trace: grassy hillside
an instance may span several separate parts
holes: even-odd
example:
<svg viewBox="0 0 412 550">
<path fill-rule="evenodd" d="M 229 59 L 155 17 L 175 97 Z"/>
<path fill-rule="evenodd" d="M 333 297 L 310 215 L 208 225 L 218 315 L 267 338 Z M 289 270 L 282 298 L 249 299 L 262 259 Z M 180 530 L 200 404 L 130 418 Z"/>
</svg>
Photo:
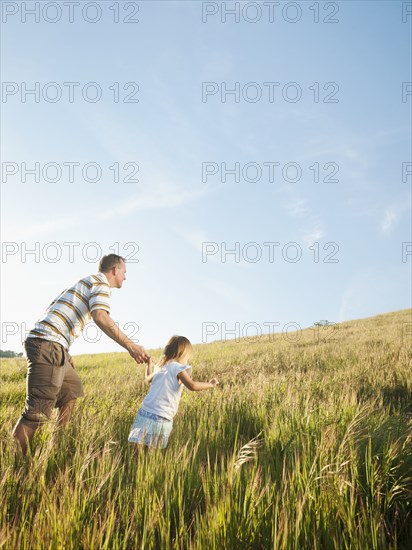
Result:
<svg viewBox="0 0 412 550">
<path fill-rule="evenodd" d="M 127 441 L 129 429 L 146 390 L 142 366 L 137 367 L 126 353 L 78 356 L 75 363 L 85 386 L 86 398 L 79 400 L 67 431 L 53 432 L 53 422 L 36 435 L 32 456 L 18 461 L 10 434 L 25 400 L 25 360 L 9 359 L 1 361 L 0 453 L 1 457 L 0 542 L 7 548 L 184 548 L 221 550 L 225 548 L 324 549 L 359 549 L 408 548 L 412 537 L 412 310 L 404 310 L 330 327 L 304 330 L 297 342 L 280 335 L 249 341 L 228 341 L 196 346 L 193 364 L 194 377 L 203 381 L 217 375 L 222 386 L 200 394 L 184 391 L 167 450 L 142 453 Z"/>
</svg>

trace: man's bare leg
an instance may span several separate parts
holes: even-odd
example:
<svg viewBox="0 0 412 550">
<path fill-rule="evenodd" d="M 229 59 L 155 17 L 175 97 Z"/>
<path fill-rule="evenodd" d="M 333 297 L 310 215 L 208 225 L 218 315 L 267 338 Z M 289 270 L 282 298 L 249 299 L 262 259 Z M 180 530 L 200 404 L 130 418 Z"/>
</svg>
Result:
<svg viewBox="0 0 412 550">
<path fill-rule="evenodd" d="M 75 398 L 65 403 L 60 407 L 58 407 L 58 413 L 55 426 L 53 431 L 52 438 L 52 446 L 59 445 L 64 432 L 64 430 L 71 416 L 75 403 Z"/>
<path fill-rule="evenodd" d="M 75 403 L 76 399 L 72 399 L 61 406 L 59 409 L 57 420 L 57 427 L 62 428 L 64 428 L 69 420 L 71 416 Z"/>
<path fill-rule="evenodd" d="M 21 417 L 17 422 L 13 430 L 12 434 L 15 440 L 17 441 L 21 448 L 24 457 L 26 455 L 28 447 L 34 436 L 37 427 L 33 427 L 23 423 Z"/>
</svg>

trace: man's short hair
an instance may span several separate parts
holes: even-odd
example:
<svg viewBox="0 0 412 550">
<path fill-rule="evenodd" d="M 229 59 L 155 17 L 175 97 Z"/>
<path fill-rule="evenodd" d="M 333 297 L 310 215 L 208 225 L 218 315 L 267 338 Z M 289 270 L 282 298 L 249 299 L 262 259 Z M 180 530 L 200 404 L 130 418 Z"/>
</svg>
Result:
<svg viewBox="0 0 412 550">
<path fill-rule="evenodd" d="M 101 272 L 105 273 L 110 271 L 113 267 L 118 266 L 121 262 L 125 262 L 124 258 L 118 255 L 114 254 L 110 254 L 102 257 L 99 263 L 99 272 Z"/>
</svg>

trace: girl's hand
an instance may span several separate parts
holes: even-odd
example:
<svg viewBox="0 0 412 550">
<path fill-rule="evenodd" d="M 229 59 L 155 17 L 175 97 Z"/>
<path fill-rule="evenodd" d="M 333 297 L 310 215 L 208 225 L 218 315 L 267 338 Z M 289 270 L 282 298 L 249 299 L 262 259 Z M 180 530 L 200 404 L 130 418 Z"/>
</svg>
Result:
<svg viewBox="0 0 412 550">
<path fill-rule="evenodd" d="M 215 386 L 219 385 L 219 381 L 215 378 L 213 378 L 208 382 L 211 384 L 215 387 Z"/>
</svg>

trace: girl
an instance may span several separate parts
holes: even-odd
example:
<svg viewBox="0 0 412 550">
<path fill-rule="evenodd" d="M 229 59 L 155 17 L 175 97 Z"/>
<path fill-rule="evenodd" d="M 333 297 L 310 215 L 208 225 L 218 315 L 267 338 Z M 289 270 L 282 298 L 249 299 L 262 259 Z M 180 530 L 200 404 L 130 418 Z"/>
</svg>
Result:
<svg viewBox="0 0 412 550">
<path fill-rule="evenodd" d="M 137 414 L 128 438 L 129 442 L 141 444 L 151 447 L 157 447 L 166 448 L 173 425 L 173 418 L 176 414 L 183 389 L 183 385 L 192 391 L 201 391 L 215 387 L 220 383 L 214 377 L 208 382 L 193 381 L 190 375 L 192 368 L 188 365 L 193 353 L 190 341 L 183 336 L 172 336 L 165 347 L 163 354 L 158 364 L 152 373 L 152 360 L 147 364 L 145 379 L 151 386 Z"/>
</svg>

